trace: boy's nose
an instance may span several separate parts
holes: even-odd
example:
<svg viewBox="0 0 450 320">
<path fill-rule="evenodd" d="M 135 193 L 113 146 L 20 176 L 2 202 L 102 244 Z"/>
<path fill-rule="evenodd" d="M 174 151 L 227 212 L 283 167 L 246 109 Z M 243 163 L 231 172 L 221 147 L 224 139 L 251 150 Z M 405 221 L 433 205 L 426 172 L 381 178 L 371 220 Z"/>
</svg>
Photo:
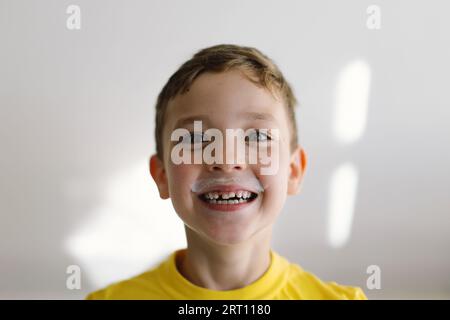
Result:
<svg viewBox="0 0 450 320">
<path fill-rule="evenodd" d="M 235 140 L 230 142 L 228 141 L 225 142 L 222 148 L 215 149 L 215 157 L 209 160 L 207 165 L 210 171 L 221 171 L 228 172 L 236 170 L 242 170 L 246 169 L 247 165 L 247 151 L 245 145 L 240 145 L 238 141 Z M 212 160 L 215 162 L 210 162 Z"/>
<path fill-rule="evenodd" d="M 214 162 L 208 165 L 210 171 L 219 171 L 230 172 L 236 170 L 244 170 L 247 165 L 246 163 L 245 152 L 240 154 L 231 148 L 225 148 L 221 151 L 224 153 L 215 160 L 219 159 L 223 160 L 219 162 Z M 217 152 L 221 152 L 219 149 Z"/>
<path fill-rule="evenodd" d="M 229 164 L 223 163 L 225 164 L 219 164 L 215 163 L 210 165 L 209 166 L 209 170 L 212 171 L 218 171 L 231 172 L 235 170 L 240 170 L 238 171 L 245 169 L 246 165 L 247 164 L 242 164 L 238 163 L 234 164 Z"/>
</svg>

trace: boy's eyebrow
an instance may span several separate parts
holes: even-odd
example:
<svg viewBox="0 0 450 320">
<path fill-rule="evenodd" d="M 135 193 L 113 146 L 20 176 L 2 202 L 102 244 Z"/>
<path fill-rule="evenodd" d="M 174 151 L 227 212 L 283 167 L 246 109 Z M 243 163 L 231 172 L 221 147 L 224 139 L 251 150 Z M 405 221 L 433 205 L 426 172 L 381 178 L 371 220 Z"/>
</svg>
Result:
<svg viewBox="0 0 450 320">
<path fill-rule="evenodd" d="M 206 115 L 198 115 L 194 116 L 191 116 L 182 118 L 177 120 L 177 121 L 175 124 L 175 128 L 182 127 L 187 124 L 193 124 L 195 120 L 196 121 L 200 121 L 198 120 L 205 121 L 209 121 L 209 117 Z"/>
<path fill-rule="evenodd" d="M 268 113 L 252 112 L 244 112 L 243 114 L 246 118 L 254 120 L 267 120 L 274 121 L 276 122 L 275 118 L 272 114 Z"/>
<path fill-rule="evenodd" d="M 196 115 L 194 116 L 190 116 L 179 119 L 175 124 L 175 128 L 183 127 L 184 125 L 189 124 L 193 124 L 195 120 L 196 121 L 200 120 L 205 122 L 209 122 L 209 117 L 206 115 Z M 242 115 L 244 118 L 254 120 L 267 120 L 276 122 L 275 118 L 272 114 L 268 113 L 254 112 L 243 112 Z"/>
</svg>

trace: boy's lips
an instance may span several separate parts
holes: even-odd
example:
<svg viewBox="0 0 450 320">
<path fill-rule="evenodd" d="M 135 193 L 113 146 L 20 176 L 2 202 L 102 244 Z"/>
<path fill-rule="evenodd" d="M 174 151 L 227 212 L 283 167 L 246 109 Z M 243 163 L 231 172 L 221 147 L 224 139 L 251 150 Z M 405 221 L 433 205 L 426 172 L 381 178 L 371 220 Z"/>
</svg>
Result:
<svg viewBox="0 0 450 320">
<path fill-rule="evenodd" d="M 249 205 L 260 195 L 256 192 L 245 187 L 238 185 L 234 184 L 232 185 L 218 185 L 212 186 L 201 192 L 196 194 L 199 200 L 206 206 L 211 209 L 221 211 L 234 211 L 239 210 Z"/>
</svg>

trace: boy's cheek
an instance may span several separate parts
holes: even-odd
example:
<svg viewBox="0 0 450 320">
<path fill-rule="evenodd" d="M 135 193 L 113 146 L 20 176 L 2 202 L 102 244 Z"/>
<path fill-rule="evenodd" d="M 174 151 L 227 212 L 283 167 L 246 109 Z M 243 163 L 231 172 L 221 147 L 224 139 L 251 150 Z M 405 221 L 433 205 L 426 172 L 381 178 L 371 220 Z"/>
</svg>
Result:
<svg viewBox="0 0 450 320">
<path fill-rule="evenodd" d="M 181 178 L 188 177 L 192 175 L 192 174 L 195 170 L 195 166 L 190 164 L 176 164 L 169 160 L 168 167 L 170 171 L 172 176 L 176 178 L 175 180 L 179 180 Z M 180 182 L 182 181 L 177 181 Z"/>
<path fill-rule="evenodd" d="M 273 160 L 277 163 L 272 163 L 270 167 L 266 165 L 267 166 L 259 166 L 253 169 L 256 174 L 256 176 L 261 182 L 264 186 L 278 188 L 284 185 L 287 185 L 289 174 L 289 164 L 287 160 L 280 157 L 280 158 Z M 263 170 L 264 167 L 267 170 Z"/>
<path fill-rule="evenodd" d="M 194 181 L 198 170 L 195 165 L 183 164 L 172 164 L 174 163 L 168 165 L 168 174 L 169 184 L 171 187 L 171 193 L 175 194 L 178 196 L 186 195 L 190 197 L 190 193 L 191 191 L 190 186 Z"/>
</svg>

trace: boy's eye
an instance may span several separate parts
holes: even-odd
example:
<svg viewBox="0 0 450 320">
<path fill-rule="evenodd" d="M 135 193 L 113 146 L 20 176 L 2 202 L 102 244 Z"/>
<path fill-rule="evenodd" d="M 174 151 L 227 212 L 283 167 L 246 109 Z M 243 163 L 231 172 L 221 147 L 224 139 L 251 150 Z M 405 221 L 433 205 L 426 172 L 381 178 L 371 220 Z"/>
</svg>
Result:
<svg viewBox="0 0 450 320">
<path fill-rule="evenodd" d="M 202 133 L 191 132 L 187 138 L 187 141 L 191 144 L 198 144 L 206 142 L 210 141 L 206 139 L 206 135 L 202 132 Z"/>
<path fill-rule="evenodd" d="M 257 129 L 255 129 L 249 134 L 245 137 L 245 141 L 247 142 L 252 141 L 259 141 L 257 142 L 267 141 L 271 140 L 271 138 L 268 134 Z"/>
</svg>

